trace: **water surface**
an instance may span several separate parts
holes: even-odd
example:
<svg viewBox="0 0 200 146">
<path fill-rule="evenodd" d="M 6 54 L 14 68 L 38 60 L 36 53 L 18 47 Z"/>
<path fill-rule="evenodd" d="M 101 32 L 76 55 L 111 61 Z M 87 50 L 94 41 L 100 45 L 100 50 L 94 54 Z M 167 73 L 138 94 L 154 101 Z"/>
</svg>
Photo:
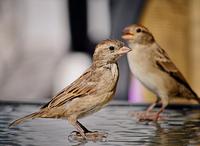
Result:
<svg viewBox="0 0 200 146">
<path fill-rule="evenodd" d="M 39 108 L 39 105 L 15 104 L 17 105 L 9 104 L 0 105 L 0 146 L 57 146 L 79 145 L 94 146 L 106 146 L 104 145 L 112 146 L 158 146 L 200 146 L 200 113 L 198 109 L 194 110 L 189 109 L 173 110 L 168 109 L 163 116 L 165 117 L 165 121 L 161 121 L 157 123 L 151 122 L 152 123 L 141 122 L 137 122 L 137 120 L 130 116 L 129 112 L 133 111 L 137 111 L 144 110 L 144 107 L 134 106 L 118 106 L 116 105 L 112 106 L 108 106 L 99 112 L 94 114 L 89 117 L 79 120 L 84 125 L 90 130 L 97 130 L 109 133 L 106 141 L 100 142 L 87 142 L 83 143 L 77 142 L 71 142 L 68 140 L 68 136 L 71 132 L 75 130 L 68 122 L 64 120 L 46 119 L 37 119 L 30 121 L 18 126 L 11 129 L 7 128 L 8 124 L 15 119 L 35 111 Z"/>
</svg>

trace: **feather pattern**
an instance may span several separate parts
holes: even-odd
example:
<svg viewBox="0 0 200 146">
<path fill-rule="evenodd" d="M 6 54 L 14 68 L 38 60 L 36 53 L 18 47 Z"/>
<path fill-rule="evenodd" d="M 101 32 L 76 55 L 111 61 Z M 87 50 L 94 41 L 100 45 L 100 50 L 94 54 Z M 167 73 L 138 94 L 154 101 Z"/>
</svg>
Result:
<svg viewBox="0 0 200 146">
<path fill-rule="evenodd" d="M 178 82 L 187 88 L 193 95 L 193 96 L 198 97 L 197 95 L 192 89 L 182 74 L 171 60 L 166 52 L 160 47 L 158 48 L 157 48 L 155 57 L 155 61 L 157 65 L 158 68 L 163 71 L 167 73 L 168 74 Z"/>
<path fill-rule="evenodd" d="M 52 98 L 52 100 L 45 105 L 40 108 L 42 109 L 47 107 L 50 108 L 64 105 L 67 101 L 68 102 L 73 99 L 77 97 L 79 97 L 94 93 L 96 90 L 96 86 L 97 82 L 94 82 L 91 78 L 91 77 L 93 74 L 91 68 L 89 68 L 86 72 L 71 84 L 65 88 Z"/>
</svg>

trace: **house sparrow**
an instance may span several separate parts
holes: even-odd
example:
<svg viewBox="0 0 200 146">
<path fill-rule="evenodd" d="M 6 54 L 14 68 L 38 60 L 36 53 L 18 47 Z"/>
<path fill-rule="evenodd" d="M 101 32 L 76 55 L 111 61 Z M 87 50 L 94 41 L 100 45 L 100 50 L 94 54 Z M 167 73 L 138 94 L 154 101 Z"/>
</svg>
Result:
<svg viewBox="0 0 200 146">
<path fill-rule="evenodd" d="M 127 41 L 129 46 L 133 51 L 127 54 L 129 65 L 132 72 L 137 79 L 147 88 L 155 94 L 156 94 L 157 98 L 156 102 L 151 105 L 147 110 L 147 111 L 139 116 L 139 120 L 153 120 L 157 121 L 160 113 L 164 111 L 165 108 L 168 104 L 170 97 L 184 97 L 188 99 L 193 99 L 200 103 L 200 99 L 197 95 L 192 89 L 184 77 L 178 69 L 171 60 L 166 52 L 159 46 L 151 32 L 147 28 L 143 26 L 134 24 L 127 27 L 123 30 L 122 38 Z M 155 105 L 159 103 L 161 100 L 162 106 L 157 113 L 153 115 L 148 113 L 153 109 Z"/>
<path fill-rule="evenodd" d="M 78 130 L 77 135 L 81 136 L 83 139 L 92 140 L 96 140 L 100 135 L 100 138 L 104 138 L 104 135 L 101 136 L 100 133 L 90 131 L 83 126 L 78 120 L 78 119 L 89 115 L 100 110 L 102 108 L 111 100 L 115 92 L 119 76 L 119 73 L 117 61 L 119 57 L 132 50 L 129 48 L 124 46 L 123 42 L 116 40 L 104 40 L 97 45 L 93 56 L 93 62 L 91 66 L 76 80 L 56 95 L 46 104 L 40 108 L 40 110 L 31 114 L 16 120 L 8 126 L 14 126 L 23 122 L 27 120 L 38 118 L 66 118 L 69 122 L 71 124 Z"/>
</svg>

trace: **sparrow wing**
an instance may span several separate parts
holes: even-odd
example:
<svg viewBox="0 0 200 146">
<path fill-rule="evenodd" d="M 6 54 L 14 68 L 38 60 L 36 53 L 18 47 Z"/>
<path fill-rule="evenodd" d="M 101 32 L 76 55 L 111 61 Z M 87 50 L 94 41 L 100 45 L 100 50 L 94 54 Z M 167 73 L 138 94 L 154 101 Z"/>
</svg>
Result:
<svg viewBox="0 0 200 146">
<path fill-rule="evenodd" d="M 40 108 L 42 109 L 47 107 L 51 108 L 56 106 L 60 106 L 73 99 L 79 97 L 91 94 L 95 92 L 96 90 L 96 88 L 95 88 L 98 82 L 96 82 L 93 80 L 93 76 L 94 76 L 92 72 L 93 72 L 91 68 L 89 68 L 86 72 L 71 84 L 65 88 L 52 98 L 52 100 Z"/>
<path fill-rule="evenodd" d="M 161 48 L 157 48 L 156 54 L 155 57 L 156 64 L 159 69 L 167 73 L 168 74 L 178 82 L 183 85 L 188 89 L 196 96 L 198 95 L 195 93 L 187 82 L 183 75 L 181 73 L 175 65 L 171 60 L 166 52 Z"/>
</svg>

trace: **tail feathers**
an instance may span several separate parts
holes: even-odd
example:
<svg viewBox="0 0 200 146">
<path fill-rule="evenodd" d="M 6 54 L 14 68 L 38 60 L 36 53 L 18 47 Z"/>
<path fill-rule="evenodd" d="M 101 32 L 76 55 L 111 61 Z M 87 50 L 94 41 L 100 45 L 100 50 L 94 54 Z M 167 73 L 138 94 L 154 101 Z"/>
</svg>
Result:
<svg viewBox="0 0 200 146">
<path fill-rule="evenodd" d="M 182 89 L 181 87 L 181 92 L 180 92 L 182 97 L 187 97 L 187 99 L 189 99 L 196 100 L 200 105 L 200 98 L 192 89 L 188 84 L 188 88 L 183 87 Z"/>
<path fill-rule="evenodd" d="M 28 120 L 34 119 L 39 117 L 40 116 L 40 112 L 36 112 L 31 114 L 16 120 L 9 124 L 9 128 L 13 126 L 15 126 L 24 122 Z"/>
<path fill-rule="evenodd" d="M 200 97 L 197 97 L 196 95 L 195 99 L 200 105 Z"/>
<path fill-rule="evenodd" d="M 193 96 L 194 94 L 194 98 L 200 105 L 200 98 L 192 89 Z"/>
</svg>

